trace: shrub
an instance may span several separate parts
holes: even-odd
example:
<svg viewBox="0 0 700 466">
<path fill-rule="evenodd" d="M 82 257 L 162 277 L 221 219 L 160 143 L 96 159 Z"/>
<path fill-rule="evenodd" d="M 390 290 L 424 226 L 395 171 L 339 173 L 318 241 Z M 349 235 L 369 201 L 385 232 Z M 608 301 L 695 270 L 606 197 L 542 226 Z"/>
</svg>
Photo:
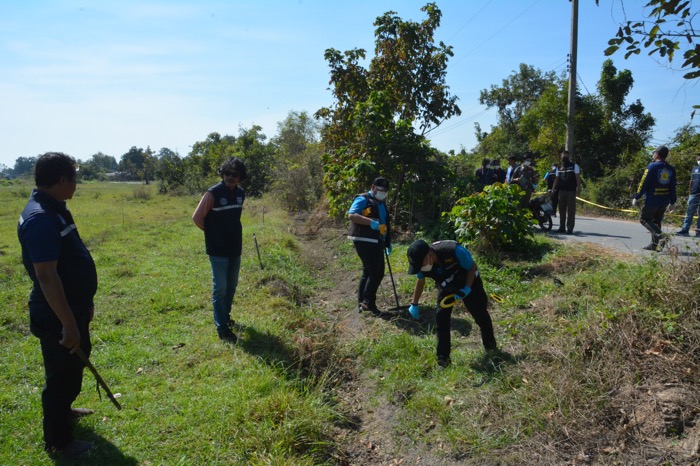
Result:
<svg viewBox="0 0 700 466">
<path fill-rule="evenodd" d="M 469 243 L 471 249 L 487 254 L 502 250 L 522 250 L 531 246 L 533 235 L 530 210 L 518 208 L 518 199 L 525 193 L 516 185 L 505 185 L 498 183 L 485 187 L 483 192 L 474 194 L 458 200 L 456 204 L 450 212 L 443 213 L 450 221 L 455 228 L 455 233 L 457 240 Z"/>
</svg>

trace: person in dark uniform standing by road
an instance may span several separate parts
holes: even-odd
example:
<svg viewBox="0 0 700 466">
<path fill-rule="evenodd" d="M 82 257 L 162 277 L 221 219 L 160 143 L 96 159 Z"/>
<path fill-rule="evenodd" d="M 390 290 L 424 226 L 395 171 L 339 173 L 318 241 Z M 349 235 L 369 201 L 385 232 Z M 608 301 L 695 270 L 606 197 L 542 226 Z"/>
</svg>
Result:
<svg viewBox="0 0 700 466">
<path fill-rule="evenodd" d="M 581 184 L 580 170 L 579 166 L 570 160 L 569 151 L 562 149 L 560 153 L 561 162 L 557 170 L 555 179 L 552 190 L 558 198 L 558 205 L 560 218 L 559 233 L 573 234 L 575 224 L 576 206 L 576 197 L 580 194 Z"/>
<path fill-rule="evenodd" d="M 95 264 L 80 236 L 72 216 L 66 206 L 66 200 L 72 199 L 76 189 L 77 176 L 76 161 L 64 153 L 50 152 L 38 157 L 34 170 L 36 187 L 21 215 L 18 226 L 18 236 L 22 251 L 23 264 L 33 283 L 29 301 L 30 331 L 40 340 L 45 372 L 45 384 L 42 394 L 44 448 L 51 454 L 70 459 L 79 457 L 92 449 L 92 443 L 73 438 L 73 421 L 77 418 L 92 413 L 91 409 L 70 407 L 80 393 L 85 365 L 75 353 L 79 348 L 88 358 L 91 351 L 89 325 L 94 315 L 94 298 L 98 284 Z"/>
<path fill-rule="evenodd" d="M 408 274 L 418 276 L 409 312 L 413 318 L 419 318 L 419 301 L 423 291 L 426 277 L 434 280 L 438 290 L 436 319 L 437 335 L 437 359 L 440 366 L 445 367 L 450 364 L 451 340 L 450 336 L 452 308 L 445 300 L 450 300 L 450 295 L 454 295 L 452 303 L 461 299 L 479 327 L 484 348 L 488 351 L 497 349 L 491 317 L 487 309 L 488 299 L 476 264 L 468 250 L 455 241 L 450 240 L 438 241 L 429 246 L 424 240 L 417 240 L 410 245 L 407 253 L 409 265 Z"/>
<path fill-rule="evenodd" d="M 238 282 L 241 262 L 242 246 L 242 231 L 241 216 L 246 193 L 238 184 L 247 178 L 246 166 L 241 159 L 231 157 L 220 166 L 219 171 L 222 181 L 209 189 L 201 199 L 192 217 L 193 221 L 197 227 L 204 231 L 206 251 L 209 257 L 212 270 L 212 301 L 214 321 L 219 338 L 224 342 L 235 343 L 238 339 L 232 329 L 235 323 L 230 317 L 234 297 Z"/>
<path fill-rule="evenodd" d="M 352 240 L 357 253 L 362 263 L 362 273 L 357 292 L 359 311 L 379 312 L 376 303 L 376 294 L 385 272 L 385 262 L 384 255 L 391 253 L 391 231 L 389 215 L 386 205 L 386 200 L 388 196 L 389 182 L 385 177 L 377 177 L 372 184 L 368 192 L 356 196 L 348 212 L 349 226 L 348 239 Z"/>
<path fill-rule="evenodd" d="M 676 186 L 677 182 L 675 168 L 666 162 L 669 151 L 668 147 L 661 145 L 654 152 L 652 161 L 647 167 L 640 182 L 638 189 L 633 198 L 632 205 L 634 206 L 641 197 L 645 198 L 644 205 L 641 211 L 640 222 L 651 234 L 652 239 L 650 244 L 643 248 L 644 250 L 659 251 L 659 246 L 663 247 L 661 223 L 667 209 L 671 212 L 675 209 L 676 195 Z"/>
</svg>

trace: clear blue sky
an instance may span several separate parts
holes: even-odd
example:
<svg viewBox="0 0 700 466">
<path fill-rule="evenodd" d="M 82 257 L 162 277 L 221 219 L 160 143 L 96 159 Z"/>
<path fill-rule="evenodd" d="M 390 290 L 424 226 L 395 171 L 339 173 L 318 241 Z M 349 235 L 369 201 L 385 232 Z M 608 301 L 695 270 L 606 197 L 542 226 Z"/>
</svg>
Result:
<svg viewBox="0 0 700 466">
<path fill-rule="evenodd" d="M 0 2 L 0 162 L 12 167 L 17 156 L 35 156 L 50 150 L 62 151 L 83 160 L 100 151 L 118 159 L 133 146 L 158 150 L 165 146 L 187 156 L 192 145 L 214 131 L 237 136 L 240 127 L 261 126 L 268 137 L 274 137 L 278 124 L 291 110 L 312 112 L 331 103 L 324 49 L 331 47 L 344 51 L 358 46 L 373 54 L 373 19 L 391 9 L 405 19 L 422 20 L 425 1 L 403 0 L 178 1 L 174 0 L 73 1 L 5 0 Z M 430 135 L 433 145 L 444 151 L 475 147 L 474 121 L 487 131 L 495 121 L 495 110 L 488 111 L 478 103 L 479 92 L 507 78 L 522 63 L 560 72 L 566 68 L 572 5 L 566 0 L 438 0 L 444 18 L 435 38 L 453 46 L 455 54 L 448 68 L 447 81 L 459 101 L 463 116 L 448 121 Z M 639 99 L 658 121 L 652 144 L 668 142 L 677 128 L 690 121 L 691 106 L 700 102 L 700 88 L 643 54 L 626 61 L 620 54 L 613 57 L 618 69 L 630 69 L 636 82 L 627 102 Z M 580 0 L 578 73 L 582 92 L 594 92 L 604 58 L 603 51 L 623 19 L 620 0 L 602 0 L 597 7 L 594 0 Z M 642 17 L 641 0 L 626 0 L 625 7 L 630 20 Z"/>
</svg>

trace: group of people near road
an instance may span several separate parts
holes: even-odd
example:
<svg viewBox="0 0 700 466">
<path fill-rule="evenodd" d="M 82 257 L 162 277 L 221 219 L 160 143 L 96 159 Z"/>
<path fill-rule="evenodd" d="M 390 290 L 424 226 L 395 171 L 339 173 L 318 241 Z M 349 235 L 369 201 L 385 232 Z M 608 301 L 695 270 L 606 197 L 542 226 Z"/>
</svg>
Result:
<svg viewBox="0 0 700 466">
<path fill-rule="evenodd" d="M 33 284 L 28 303 L 31 333 L 39 337 L 45 372 L 45 385 L 42 392 L 43 434 L 46 451 L 67 458 L 75 458 L 92 449 L 93 444 L 75 439 L 72 434 L 73 420 L 92 413 L 89 409 L 71 407 L 80 392 L 85 363 L 75 355 L 79 351 L 89 358 L 91 347 L 89 326 L 94 314 L 94 298 L 97 288 L 97 276 L 95 264 L 80 235 L 66 203 L 75 194 L 77 183 L 77 162 L 64 153 L 50 152 L 38 157 L 34 171 L 36 185 L 20 217 L 17 229 L 23 264 Z M 470 252 L 462 245 L 448 239 L 430 244 L 418 239 L 407 248 L 408 274 L 417 277 L 409 312 L 413 318 L 420 319 L 420 303 L 426 278 L 434 279 L 438 293 L 435 317 L 437 336 L 437 363 L 443 367 L 450 364 L 452 305 L 461 300 L 480 328 L 483 346 L 488 351 L 497 350 L 492 321 L 487 309 L 488 299 L 478 267 Z M 245 165 L 239 158 L 229 158 L 219 168 L 220 181 L 203 195 L 192 217 L 193 221 L 203 232 L 212 272 L 212 301 L 214 325 L 221 340 L 232 343 L 237 341 L 231 311 L 241 264 L 242 236 L 241 215 L 246 194 L 239 184 L 248 177 Z M 349 236 L 362 263 L 362 272 L 357 291 L 358 311 L 378 312 L 377 291 L 384 275 L 385 259 L 392 251 L 391 221 L 387 206 L 390 183 L 385 177 L 377 177 L 367 192 L 357 195 L 347 213 L 350 225 Z M 666 160 L 670 151 L 665 145 L 656 149 L 633 198 L 633 204 L 645 197 L 640 223 L 651 232 L 652 241 L 645 249 L 656 251 L 663 246 L 662 222 L 665 212 L 676 203 L 676 171 Z M 575 200 L 581 189 L 580 169 L 562 150 L 560 164 L 548 172 L 546 178 L 556 196 L 561 218 L 559 232 L 573 233 L 575 217 Z M 514 156 L 509 156 L 509 168 L 503 173 L 497 161 L 485 161 L 477 175 L 484 184 L 495 182 L 518 183 L 525 191 L 528 199 L 538 178 L 529 155 L 520 166 Z M 687 236 L 700 205 L 700 157 L 698 153 L 696 167 L 692 170 L 686 216 L 678 235 Z M 696 224 L 695 236 L 700 236 L 700 217 Z"/>
<path fill-rule="evenodd" d="M 576 198 L 580 193 L 582 185 L 579 165 L 572 162 L 568 151 L 563 149 L 560 152 L 560 164 L 553 164 L 551 168 L 544 176 L 551 199 L 553 213 L 560 212 L 560 223 L 558 233 L 573 234 L 575 225 L 576 205 Z M 518 156 L 511 154 L 507 157 L 508 167 L 505 172 L 500 169 L 500 161 L 496 159 L 483 159 L 481 167 L 477 169 L 475 175 L 480 188 L 497 182 L 518 185 L 524 193 L 519 202 L 519 207 L 523 209 L 528 208 L 531 199 L 540 177 L 534 166 L 534 156 L 530 153 L 526 153 L 523 157 L 523 163 L 518 163 Z"/>
</svg>

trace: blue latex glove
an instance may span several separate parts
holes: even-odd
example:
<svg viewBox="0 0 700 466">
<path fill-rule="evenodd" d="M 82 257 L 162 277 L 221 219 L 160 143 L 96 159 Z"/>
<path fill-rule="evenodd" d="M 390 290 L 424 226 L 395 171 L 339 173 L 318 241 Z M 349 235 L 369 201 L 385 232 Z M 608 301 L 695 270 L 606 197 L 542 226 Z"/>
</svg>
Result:
<svg viewBox="0 0 700 466">
<path fill-rule="evenodd" d="M 372 220 L 370 224 L 371 229 L 376 231 L 379 230 L 380 225 L 379 221 L 375 220 Z"/>
<path fill-rule="evenodd" d="M 470 287 L 465 285 L 465 287 L 461 289 L 456 293 L 455 294 L 455 300 L 462 300 L 466 298 L 470 293 L 471 292 L 471 288 Z"/>
<path fill-rule="evenodd" d="M 388 255 L 390 255 L 392 251 L 392 246 L 391 244 L 389 245 L 385 248 L 387 256 Z"/>
<path fill-rule="evenodd" d="M 417 319 L 419 319 L 420 315 L 419 305 L 411 304 L 408 310 L 412 318 Z"/>
</svg>

